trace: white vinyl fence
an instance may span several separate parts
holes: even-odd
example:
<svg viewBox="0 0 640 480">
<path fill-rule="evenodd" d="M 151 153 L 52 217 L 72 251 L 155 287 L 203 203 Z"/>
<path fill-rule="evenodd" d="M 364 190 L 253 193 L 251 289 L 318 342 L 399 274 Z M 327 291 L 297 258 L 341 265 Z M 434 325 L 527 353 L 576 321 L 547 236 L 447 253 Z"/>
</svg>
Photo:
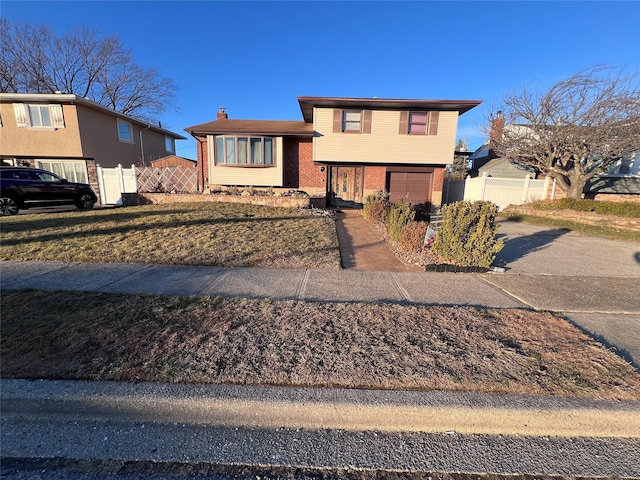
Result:
<svg viewBox="0 0 640 480">
<path fill-rule="evenodd" d="M 137 193 L 137 182 L 135 165 L 125 169 L 120 164 L 115 168 L 103 168 L 97 164 L 97 173 L 100 192 L 100 202 L 104 205 L 111 205 L 122 204 L 122 193 Z"/>
<path fill-rule="evenodd" d="M 534 201 L 546 199 L 551 183 L 550 176 L 543 180 L 536 180 L 532 179 L 528 176 L 523 179 L 519 179 L 488 177 L 485 173 L 483 176 L 474 178 L 467 178 L 465 182 L 464 200 L 471 200 L 475 201 L 479 200 L 490 201 L 498 205 L 499 210 L 501 210 L 509 205 L 519 205 Z"/>
</svg>

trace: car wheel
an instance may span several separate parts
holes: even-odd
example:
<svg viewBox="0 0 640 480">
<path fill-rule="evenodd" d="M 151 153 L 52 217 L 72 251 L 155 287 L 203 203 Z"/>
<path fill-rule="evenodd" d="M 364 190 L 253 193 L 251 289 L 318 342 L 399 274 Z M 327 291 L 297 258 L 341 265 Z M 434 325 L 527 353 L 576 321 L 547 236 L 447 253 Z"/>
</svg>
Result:
<svg viewBox="0 0 640 480">
<path fill-rule="evenodd" d="M 3 216 L 10 215 L 15 215 L 18 213 L 19 209 L 18 205 L 16 201 L 9 197 L 0 197 L 0 212 Z"/>
<path fill-rule="evenodd" d="M 94 196 L 88 193 L 82 193 L 82 195 L 81 193 L 77 199 L 76 204 L 76 205 L 78 209 L 91 209 L 94 205 L 96 200 Z"/>
</svg>

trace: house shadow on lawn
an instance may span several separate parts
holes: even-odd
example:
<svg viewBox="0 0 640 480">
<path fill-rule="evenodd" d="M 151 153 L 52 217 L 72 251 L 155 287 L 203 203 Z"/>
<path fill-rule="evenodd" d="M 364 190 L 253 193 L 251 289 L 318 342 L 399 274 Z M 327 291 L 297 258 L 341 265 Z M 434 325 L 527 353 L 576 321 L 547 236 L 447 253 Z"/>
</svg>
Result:
<svg viewBox="0 0 640 480">
<path fill-rule="evenodd" d="M 504 247 L 497 255 L 493 263 L 494 266 L 502 267 L 508 270 L 508 265 L 527 256 L 528 255 L 537 252 L 546 248 L 558 238 L 570 232 L 570 230 L 564 229 L 550 229 L 533 233 L 528 235 L 498 234 L 496 238 L 504 240 Z"/>
</svg>

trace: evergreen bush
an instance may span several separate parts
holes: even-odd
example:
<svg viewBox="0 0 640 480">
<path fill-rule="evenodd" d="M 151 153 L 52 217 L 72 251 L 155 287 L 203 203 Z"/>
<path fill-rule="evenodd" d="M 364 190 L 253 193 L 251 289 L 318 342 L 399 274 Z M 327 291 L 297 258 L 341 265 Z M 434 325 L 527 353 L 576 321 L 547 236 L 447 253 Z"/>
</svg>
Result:
<svg viewBox="0 0 640 480">
<path fill-rule="evenodd" d="M 391 205 L 388 199 L 388 194 L 383 191 L 376 191 L 366 196 L 363 208 L 363 215 L 365 219 L 371 223 L 377 224 L 378 223 L 385 224 L 386 222 L 388 213 L 391 207 Z"/>
<path fill-rule="evenodd" d="M 418 221 L 413 221 L 405 225 L 401 232 L 399 246 L 400 250 L 407 253 L 418 253 L 422 251 L 428 226 L 428 222 Z"/>
<path fill-rule="evenodd" d="M 531 203 L 526 206 L 535 210 L 562 210 L 567 209 L 586 212 L 593 212 L 601 214 L 616 215 L 621 217 L 636 218 L 640 218 L 640 202 L 630 202 L 632 201 L 617 202 L 587 199 L 576 199 L 565 198 L 553 200 L 545 200 Z"/>
<path fill-rule="evenodd" d="M 432 250 L 443 260 L 464 267 L 475 266 L 489 268 L 494 260 L 496 255 L 503 247 L 503 240 L 496 240 L 497 227 L 494 222 L 498 211 L 498 206 L 490 202 L 479 201 L 475 202 L 462 201 L 442 206 L 442 223 L 439 228 Z"/>
<path fill-rule="evenodd" d="M 415 217 L 415 211 L 412 209 L 410 204 L 403 199 L 400 199 L 397 204 L 394 204 L 389 211 L 387 216 L 386 229 L 388 238 L 394 242 L 398 242 L 403 228 L 409 223 L 413 221 Z"/>
</svg>

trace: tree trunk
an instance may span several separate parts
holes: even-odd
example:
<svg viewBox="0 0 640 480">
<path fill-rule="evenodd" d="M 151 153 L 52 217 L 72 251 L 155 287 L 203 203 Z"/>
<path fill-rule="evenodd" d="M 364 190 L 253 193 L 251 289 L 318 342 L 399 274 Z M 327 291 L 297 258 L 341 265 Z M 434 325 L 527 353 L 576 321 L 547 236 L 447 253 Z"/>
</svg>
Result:
<svg viewBox="0 0 640 480">
<path fill-rule="evenodd" d="M 582 197 L 584 187 L 584 183 L 577 182 L 573 182 L 568 188 L 565 192 L 565 193 L 568 198 L 577 199 L 581 199 Z"/>
</svg>

